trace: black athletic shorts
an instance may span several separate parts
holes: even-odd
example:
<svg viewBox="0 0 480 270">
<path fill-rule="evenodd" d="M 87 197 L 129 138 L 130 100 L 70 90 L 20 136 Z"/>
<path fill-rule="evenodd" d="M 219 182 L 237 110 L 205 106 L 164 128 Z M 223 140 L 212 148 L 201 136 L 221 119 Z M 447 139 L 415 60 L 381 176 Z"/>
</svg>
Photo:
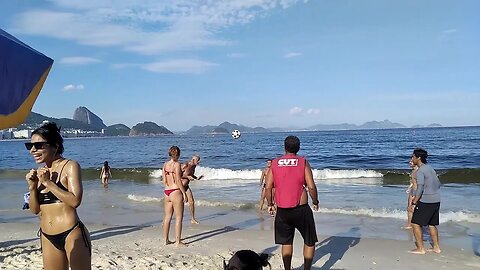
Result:
<svg viewBox="0 0 480 270">
<path fill-rule="evenodd" d="M 293 244 L 294 234 L 296 229 L 300 232 L 304 240 L 304 243 L 308 246 L 314 246 L 318 240 L 316 232 L 315 224 L 312 211 L 308 204 L 304 204 L 293 208 L 278 208 L 275 219 L 275 244 Z"/>
<path fill-rule="evenodd" d="M 439 216 L 440 202 L 434 203 L 424 203 L 419 201 L 415 207 L 412 218 L 412 223 L 417 224 L 421 226 L 425 226 L 430 225 L 434 226 L 439 225 Z"/>
</svg>

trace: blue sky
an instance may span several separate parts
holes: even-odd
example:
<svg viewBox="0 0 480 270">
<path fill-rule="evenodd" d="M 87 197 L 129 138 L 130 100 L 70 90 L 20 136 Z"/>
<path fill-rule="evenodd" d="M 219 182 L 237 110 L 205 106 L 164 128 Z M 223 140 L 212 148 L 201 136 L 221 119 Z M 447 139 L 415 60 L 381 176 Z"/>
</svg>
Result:
<svg viewBox="0 0 480 270">
<path fill-rule="evenodd" d="M 206 1 L 166 0 L 162 1 L 94 0 L 73 1 L 67 0 L 32 1 L 0 1 L 0 27 L 56 61 L 34 107 L 35 112 L 55 117 L 72 117 L 75 107 L 85 106 L 102 118 L 107 125 L 123 123 L 129 126 L 145 121 L 153 121 L 174 131 L 186 130 L 193 125 L 215 125 L 225 121 L 251 126 L 276 127 L 306 127 L 317 124 L 351 123 L 361 124 L 367 121 L 386 119 L 407 125 L 439 123 L 445 126 L 480 125 L 480 1 L 356 0 L 303 1 L 287 0 L 254 0 Z"/>
</svg>

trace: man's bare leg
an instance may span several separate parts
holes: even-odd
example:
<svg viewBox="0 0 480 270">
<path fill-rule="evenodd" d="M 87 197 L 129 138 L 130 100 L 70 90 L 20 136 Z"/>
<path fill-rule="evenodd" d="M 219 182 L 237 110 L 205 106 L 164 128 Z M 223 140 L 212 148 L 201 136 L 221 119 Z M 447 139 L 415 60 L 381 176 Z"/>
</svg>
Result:
<svg viewBox="0 0 480 270">
<path fill-rule="evenodd" d="M 304 247 L 303 254 L 304 252 L 304 270 L 310 270 L 312 265 L 314 255 L 315 251 L 315 245 L 311 246 L 309 246 L 305 244 Z"/>
<path fill-rule="evenodd" d="M 293 252 L 293 244 L 289 245 L 282 245 L 282 257 L 284 265 L 284 269 L 287 270 L 291 270 L 291 263 Z"/>
<path fill-rule="evenodd" d="M 431 238 L 433 242 L 433 247 L 426 250 L 428 251 L 432 251 L 436 253 L 441 253 L 441 250 L 439 246 L 439 240 L 438 231 L 436 227 L 437 226 L 433 226 L 429 225 L 429 230 Z"/>
<path fill-rule="evenodd" d="M 261 194 L 261 198 L 259 203 L 259 207 L 260 211 L 263 211 L 263 207 L 266 195 L 265 188 L 262 188 Z"/>
<path fill-rule="evenodd" d="M 417 249 L 416 249 L 409 251 L 410 253 L 417 254 L 425 254 L 425 250 L 423 244 L 423 233 L 422 228 L 420 225 L 412 223 L 413 232 L 416 240 Z"/>
<path fill-rule="evenodd" d="M 191 223 L 194 224 L 199 224 L 199 223 L 195 218 L 195 203 L 194 199 L 193 194 L 190 188 L 186 191 L 190 211 L 191 219 Z"/>
</svg>

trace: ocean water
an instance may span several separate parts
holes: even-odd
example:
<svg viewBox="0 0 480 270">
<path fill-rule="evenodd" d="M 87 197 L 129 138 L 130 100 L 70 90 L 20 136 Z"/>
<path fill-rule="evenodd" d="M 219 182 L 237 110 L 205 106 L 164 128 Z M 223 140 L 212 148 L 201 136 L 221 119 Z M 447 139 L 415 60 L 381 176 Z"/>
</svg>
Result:
<svg viewBox="0 0 480 270">
<path fill-rule="evenodd" d="M 406 223 L 406 208 L 409 160 L 414 148 L 421 147 L 429 152 L 429 163 L 437 170 L 443 185 L 441 189 L 441 221 L 440 232 L 443 240 L 464 247 L 480 238 L 480 205 L 477 201 L 480 196 L 480 127 L 447 128 L 301 132 L 279 133 L 243 133 L 240 139 L 234 139 L 228 135 L 178 135 L 154 137 L 96 138 L 66 139 L 64 156 L 79 161 L 83 169 L 82 174 L 85 192 L 79 213 L 86 222 L 114 225 L 158 224 L 162 221 L 163 186 L 161 182 L 161 166 L 168 158 L 168 148 L 172 145 L 178 145 L 181 150 L 181 161 L 186 161 L 196 152 L 203 158 L 195 174 L 204 175 L 204 179 L 190 183 L 196 200 L 198 218 L 202 223 L 266 229 L 272 229 L 272 219 L 266 214 L 256 212 L 260 194 L 259 179 L 266 160 L 283 154 L 283 139 L 292 133 L 301 139 L 300 155 L 306 156 L 312 166 L 320 200 L 320 211 L 315 213 L 319 234 L 336 234 L 349 231 L 354 226 L 359 226 L 364 237 L 381 237 L 399 239 L 408 239 L 412 236 L 407 232 L 398 232 L 400 227 Z M 23 145 L 24 141 L 0 141 L 0 222 L 36 222 L 36 218 L 27 211 L 20 210 L 23 203 L 22 197 L 27 188 L 24 178 L 27 170 L 37 166 Z M 113 178 L 108 189 L 101 188 L 98 169 L 106 159 L 113 168 Z M 186 221 L 190 217 L 186 207 Z"/>
</svg>

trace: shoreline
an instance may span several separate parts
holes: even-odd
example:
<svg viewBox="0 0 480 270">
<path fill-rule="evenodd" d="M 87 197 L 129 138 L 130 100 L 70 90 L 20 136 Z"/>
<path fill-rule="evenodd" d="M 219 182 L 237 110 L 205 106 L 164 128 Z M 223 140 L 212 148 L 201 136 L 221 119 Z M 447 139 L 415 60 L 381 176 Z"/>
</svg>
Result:
<svg viewBox="0 0 480 270">
<path fill-rule="evenodd" d="M 270 254 L 269 261 L 273 269 L 283 269 L 280 251 L 280 246 L 274 244 L 272 230 L 240 229 L 229 226 L 198 225 L 190 226 L 184 223 L 183 240 L 190 246 L 183 248 L 177 248 L 173 245 L 164 246 L 161 234 L 161 225 L 145 226 L 109 226 L 94 224 L 86 224 L 91 233 L 92 243 L 92 269 L 222 269 L 223 259 L 228 260 L 236 250 L 247 249 Z M 319 242 L 316 246 L 313 269 L 381 269 L 434 269 L 438 268 L 457 269 L 478 269 L 480 265 L 480 257 L 468 251 L 449 246 L 443 245 L 441 254 L 428 253 L 424 255 L 415 255 L 407 252 L 413 248 L 413 241 L 393 240 L 338 235 L 319 235 Z M 39 225 L 32 223 L 0 223 L 0 229 L 3 233 L 0 237 L 0 269 L 41 269 L 42 262 L 39 241 L 36 235 Z M 294 269 L 301 269 L 303 262 L 301 236 L 297 233 L 295 237 L 293 263 Z"/>
<path fill-rule="evenodd" d="M 306 129 L 284 130 L 279 131 L 275 130 L 271 130 L 266 132 L 252 132 L 242 131 L 242 134 L 269 133 L 284 133 L 293 132 L 297 133 L 308 132 L 329 132 L 342 131 L 340 132 L 349 131 L 357 131 L 380 130 L 389 130 L 422 129 L 431 129 L 454 128 L 475 128 L 480 127 L 479 125 L 465 125 L 461 126 L 432 126 L 434 127 L 427 126 L 417 127 L 413 126 L 411 127 L 377 128 L 369 128 L 347 129 L 322 129 L 318 130 L 312 129 Z M 172 130 L 173 134 L 158 134 L 154 135 L 114 136 L 87 136 L 69 137 L 67 136 L 63 139 L 81 139 L 90 138 L 94 139 L 103 138 L 120 138 L 143 137 L 158 137 L 175 135 L 179 136 L 190 135 L 230 135 L 230 133 L 194 133 L 188 134 L 187 131 L 173 131 Z M 0 138 L 0 142 L 3 141 L 25 141 L 31 138 L 22 138 L 4 139 Z"/>
</svg>

